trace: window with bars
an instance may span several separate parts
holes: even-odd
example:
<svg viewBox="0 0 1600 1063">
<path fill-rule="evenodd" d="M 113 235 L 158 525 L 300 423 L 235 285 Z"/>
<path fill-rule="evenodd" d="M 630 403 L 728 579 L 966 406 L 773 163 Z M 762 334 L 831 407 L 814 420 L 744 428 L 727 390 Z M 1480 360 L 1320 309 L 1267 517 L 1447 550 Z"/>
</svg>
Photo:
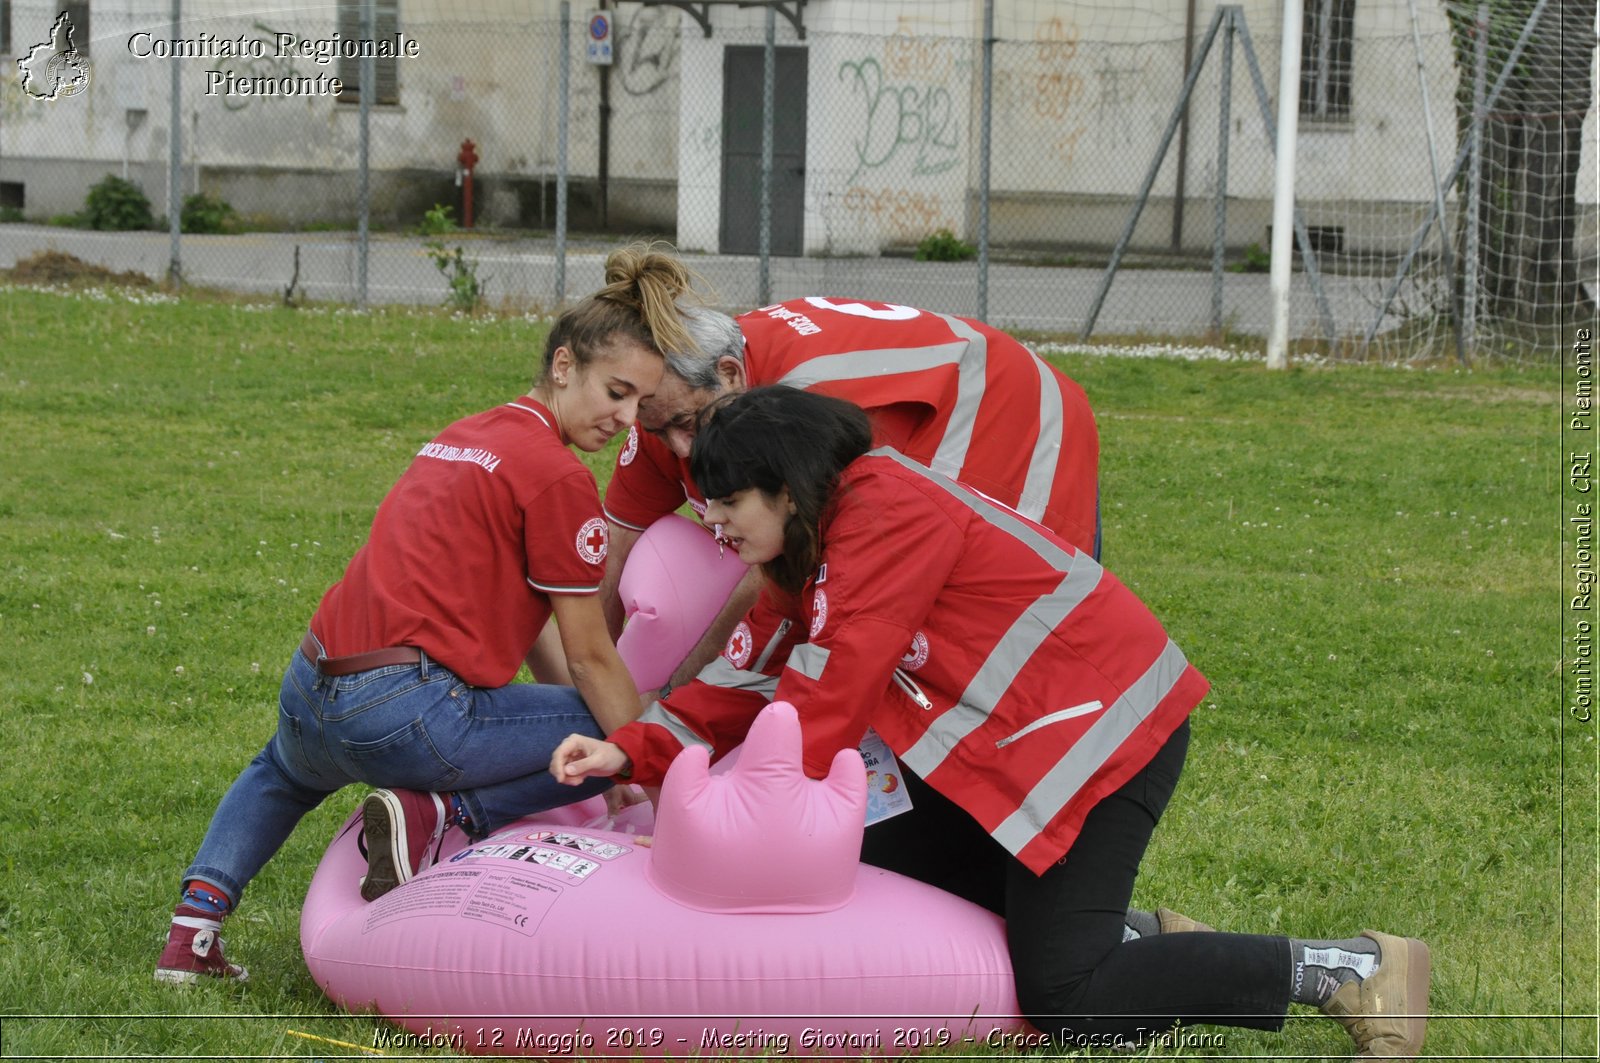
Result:
<svg viewBox="0 0 1600 1063">
<path fill-rule="evenodd" d="M 369 39 L 379 41 L 392 40 L 399 29 L 399 0 L 372 0 L 374 28 L 370 38 L 363 36 L 361 22 L 362 0 L 339 0 L 337 8 L 337 31 L 343 41 L 355 41 Z M 399 103 L 398 84 L 398 59 L 391 57 L 372 59 L 375 78 L 371 102 L 376 105 L 394 105 Z M 344 87 L 338 98 L 340 103 L 359 104 L 365 87 L 361 83 L 362 58 L 340 56 L 338 63 L 338 75 Z"/>
<path fill-rule="evenodd" d="M 1355 0 L 1305 0 L 1304 13 L 1299 111 L 1301 118 L 1329 121 L 1347 121 L 1350 116 L 1354 14 Z"/>
</svg>

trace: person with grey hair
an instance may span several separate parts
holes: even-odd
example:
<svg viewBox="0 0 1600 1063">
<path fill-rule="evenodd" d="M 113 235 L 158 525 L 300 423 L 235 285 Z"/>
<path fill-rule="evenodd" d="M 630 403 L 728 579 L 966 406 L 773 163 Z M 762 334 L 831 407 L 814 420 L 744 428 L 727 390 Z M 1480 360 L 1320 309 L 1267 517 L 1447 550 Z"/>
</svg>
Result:
<svg viewBox="0 0 1600 1063">
<path fill-rule="evenodd" d="M 654 396 L 641 404 L 638 420 L 621 449 L 603 502 L 612 540 L 601 597 L 614 637 L 625 621 L 617 583 L 634 543 L 653 522 L 687 504 L 703 516 L 706 504 L 687 465 L 702 409 L 718 398 L 765 384 L 785 384 L 848 400 L 867 412 L 876 445 L 888 445 L 1058 533 L 1077 549 L 1099 557 L 1098 436 L 1092 411 L 1081 387 L 1016 340 L 979 321 L 892 303 L 855 299 L 808 297 L 762 307 L 736 318 L 702 307 L 682 307 L 682 320 L 693 346 L 664 351 L 667 369 Z M 721 650 L 762 586 L 753 569 L 657 695 L 688 681 Z"/>
</svg>

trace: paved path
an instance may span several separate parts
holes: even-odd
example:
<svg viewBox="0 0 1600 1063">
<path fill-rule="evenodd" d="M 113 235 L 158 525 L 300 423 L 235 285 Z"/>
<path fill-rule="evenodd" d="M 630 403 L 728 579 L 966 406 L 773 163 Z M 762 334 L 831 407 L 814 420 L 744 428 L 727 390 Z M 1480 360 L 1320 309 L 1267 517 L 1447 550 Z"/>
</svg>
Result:
<svg viewBox="0 0 1600 1063">
<path fill-rule="evenodd" d="M 183 236 L 181 247 L 182 269 L 188 282 L 243 292 L 282 294 L 293 274 L 295 249 L 300 253 L 300 284 L 310 299 L 354 302 L 359 285 L 356 235 L 342 232 Z M 771 290 L 774 301 L 814 294 L 863 296 L 967 315 L 976 313 L 977 265 L 921 263 L 899 258 L 771 259 Z M 1156 269 L 1123 269 L 1115 279 L 1097 321 L 1095 334 L 1201 336 L 1211 327 L 1213 279 L 1208 272 Z M 991 263 L 988 319 L 1003 327 L 1076 335 L 1082 328 L 1103 279 L 1104 270 Z M 137 270 L 155 278 L 165 277 L 170 257 L 170 237 L 162 232 L 110 233 L 31 225 L 0 224 L 0 269 L 44 249 L 56 249 L 116 271 Z M 460 241 L 486 281 L 489 301 L 543 311 L 556 303 L 556 260 L 551 239 L 470 237 Z M 370 240 L 368 292 L 372 303 L 440 303 L 447 291 L 444 279 L 426 254 L 420 238 L 382 234 Z M 1265 337 L 1270 329 L 1270 293 L 1266 274 L 1223 275 L 1223 322 L 1230 331 Z M 690 264 L 713 286 L 721 306 L 745 309 L 757 303 L 759 260 L 747 256 L 687 255 Z M 1372 278 L 1325 278 L 1329 300 L 1340 334 L 1360 336 L 1370 325 L 1384 281 Z M 582 238 L 569 242 L 564 290 L 570 298 L 601 286 L 604 255 L 619 242 Z M 1321 334 L 1315 304 L 1304 275 L 1296 273 L 1291 291 L 1291 333 L 1297 337 Z M 1385 330 L 1399 323 L 1391 314 Z"/>
</svg>

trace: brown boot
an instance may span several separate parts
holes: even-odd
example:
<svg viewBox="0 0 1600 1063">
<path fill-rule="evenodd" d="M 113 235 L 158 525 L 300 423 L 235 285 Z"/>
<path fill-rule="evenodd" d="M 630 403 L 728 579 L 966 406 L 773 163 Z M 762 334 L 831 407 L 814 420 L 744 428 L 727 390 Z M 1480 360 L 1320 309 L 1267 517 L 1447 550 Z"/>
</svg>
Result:
<svg viewBox="0 0 1600 1063">
<path fill-rule="evenodd" d="M 1214 932 L 1214 928 L 1170 909 L 1158 908 L 1155 913 L 1159 922 L 1159 934 L 1195 932 Z"/>
<path fill-rule="evenodd" d="M 1429 1001 L 1430 953 L 1423 941 L 1365 930 L 1362 935 L 1378 942 L 1381 952 L 1377 969 L 1367 978 L 1343 984 L 1321 1010 L 1344 1026 L 1357 1044 L 1356 1056 L 1413 1059 L 1420 1051 L 1424 1040 Z"/>
</svg>

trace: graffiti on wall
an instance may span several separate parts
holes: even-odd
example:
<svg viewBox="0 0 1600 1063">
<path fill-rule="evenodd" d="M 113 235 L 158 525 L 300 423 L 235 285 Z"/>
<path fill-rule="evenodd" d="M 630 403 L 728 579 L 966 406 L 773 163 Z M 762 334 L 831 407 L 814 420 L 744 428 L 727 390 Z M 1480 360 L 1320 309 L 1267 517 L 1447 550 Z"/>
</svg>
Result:
<svg viewBox="0 0 1600 1063">
<path fill-rule="evenodd" d="M 911 176 L 930 176 L 947 171 L 960 163 L 961 123 L 948 88 L 943 85 L 896 83 L 888 79 L 878 58 L 869 57 L 856 61 L 844 61 L 839 67 L 838 78 L 849 86 L 848 100 L 860 109 L 843 117 L 859 129 L 853 145 L 857 166 L 845 184 L 854 186 L 863 174 L 893 165 L 908 166 Z"/>
<path fill-rule="evenodd" d="M 843 196 L 842 206 L 858 232 L 874 231 L 901 243 L 915 243 L 940 227 L 953 227 L 954 221 L 948 216 L 942 196 L 934 192 L 892 187 L 871 189 L 853 184 Z"/>
<path fill-rule="evenodd" d="M 1039 25 L 1035 34 L 1034 59 L 1038 72 L 1032 82 L 1033 110 L 1049 127 L 1047 141 L 1052 156 L 1069 165 L 1073 162 L 1078 144 L 1086 130 L 1079 105 L 1085 94 L 1085 80 L 1076 67 L 1079 48 L 1080 31 L 1076 23 L 1054 17 Z"/>
<path fill-rule="evenodd" d="M 258 57 L 244 57 L 228 60 L 219 64 L 218 69 L 235 74 L 240 79 L 265 77 L 274 78 L 295 77 L 298 73 L 291 59 L 281 55 L 276 41 L 284 31 L 275 30 L 256 20 L 251 27 L 262 47 L 252 50 L 261 53 Z M 258 97 L 253 95 L 225 93 L 220 96 L 223 107 L 230 112 L 244 111 Z M 274 96 L 265 98 L 288 99 Z"/>
<path fill-rule="evenodd" d="M 652 5 L 639 7 L 634 13 L 619 40 L 617 71 L 622 89 L 633 97 L 649 95 L 678 76 L 680 47 L 679 12 Z"/>
<path fill-rule="evenodd" d="M 722 132 L 720 120 L 705 120 L 689 127 L 680 138 L 680 152 L 683 158 L 681 171 L 685 178 L 701 178 L 717 174 L 721 159 Z"/>
<path fill-rule="evenodd" d="M 958 49 L 971 49 L 971 41 L 958 42 L 949 38 L 921 36 L 914 32 L 914 21 L 903 15 L 898 18 L 897 31 L 885 42 L 885 65 L 890 76 L 902 79 L 919 79 L 927 81 L 946 81 L 964 60 L 958 53 Z"/>
</svg>

